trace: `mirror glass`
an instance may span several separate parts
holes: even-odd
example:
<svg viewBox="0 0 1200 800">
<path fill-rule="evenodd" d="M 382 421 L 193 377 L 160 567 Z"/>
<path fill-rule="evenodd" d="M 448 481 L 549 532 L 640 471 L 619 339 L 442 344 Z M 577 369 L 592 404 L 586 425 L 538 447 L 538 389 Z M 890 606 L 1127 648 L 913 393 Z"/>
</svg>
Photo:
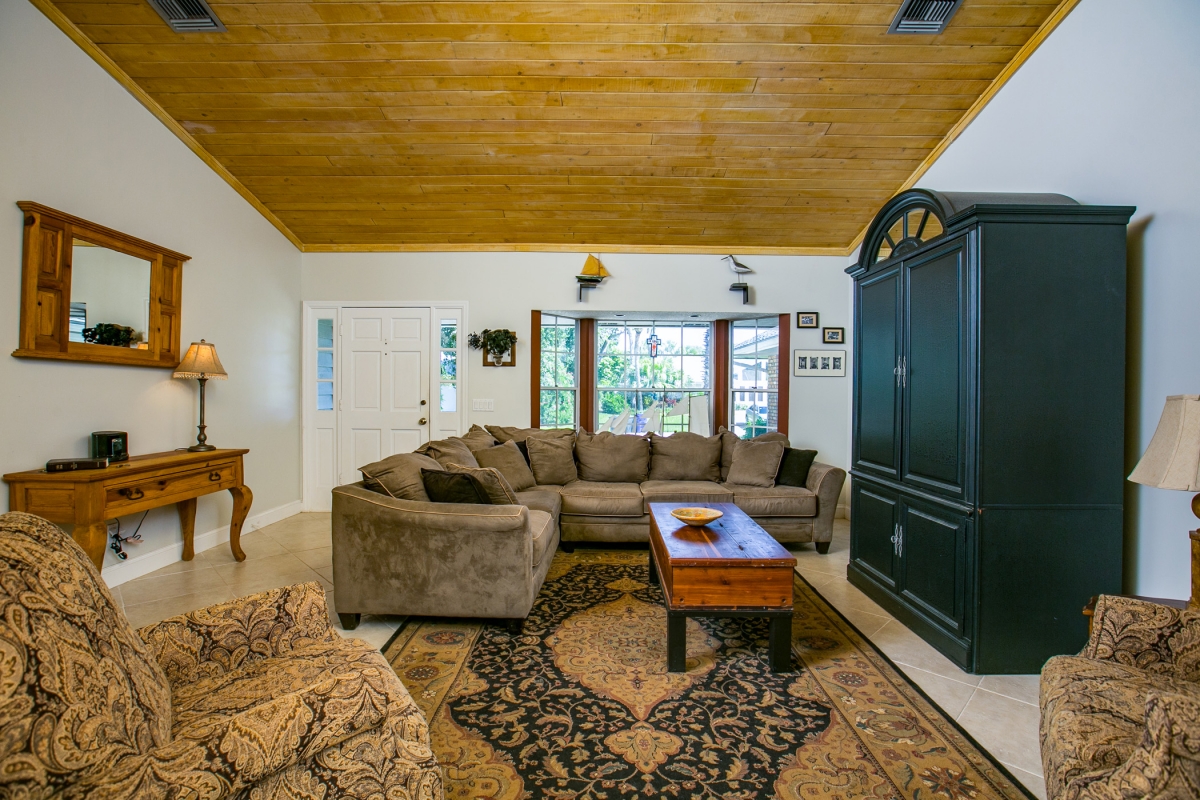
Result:
<svg viewBox="0 0 1200 800">
<path fill-rule="evenodd" d="M 69 341 L 75 342 L 146 349 L 149 324 L 151 262 L 75 238 L 72 253 Z"/>
</svg>

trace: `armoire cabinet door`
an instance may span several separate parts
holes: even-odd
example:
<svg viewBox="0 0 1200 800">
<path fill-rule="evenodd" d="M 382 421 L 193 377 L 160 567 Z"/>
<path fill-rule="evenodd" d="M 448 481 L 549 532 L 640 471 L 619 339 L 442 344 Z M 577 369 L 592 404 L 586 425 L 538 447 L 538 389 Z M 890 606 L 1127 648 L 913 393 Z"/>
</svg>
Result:
<svg viewBox="0 0 1200 800">
<path fill-rule="evenodd" d="M 900 505 L 898 494 L 883 487 L 857 480 L 852 483 L 851 502 L 852 535 L 851 544 L 851 561 L 881 585 L 894 592 L 897 586 L 896 577 L 898 557 L 897 540 Z"/>
<path fill-rule="evenodd" d="M 900 474 L 900 378 L 898 373 L 901 338 L 901 290 L 900 269 L 898 265 L 856 283 L 857 298 L 855 378 L 856 392 L 854 451 L 855 466 L 897 480 Z"/>
<path fill-rule="evenodd" d="M 972 333 L 969 326 L 967 239 L 965 235 L 922 256 L 905 262 L 903 269 L 905 307 L 903 361 L 903 442 L 902 479 L 905 483 L 954 499 L 967 499 L 968 417 L 970 365 Z"/>
<path fill-rule="evenodd" d="M 968 575 L 971 541 L 971 518 L 966 512 L 905 496 L 900 503 L 899 520 L 901 541 L 898 580 L 899 593 L 910 606 L 920 611 L 940 628 L 960 638 L 966 636 Z"/>
</svg>

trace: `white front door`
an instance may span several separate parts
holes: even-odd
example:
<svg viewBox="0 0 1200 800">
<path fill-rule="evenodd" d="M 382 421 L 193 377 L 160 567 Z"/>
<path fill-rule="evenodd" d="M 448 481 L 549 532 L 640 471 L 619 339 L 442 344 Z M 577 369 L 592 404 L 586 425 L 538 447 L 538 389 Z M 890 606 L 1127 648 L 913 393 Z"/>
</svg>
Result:
<svg viewBox="0 0 1200 800">
<path fill-rule="evenodd" d="M 430 310 L 426 308 L 345 308 L 341 315 L 341 355 L 342 375 L 339 405 L 339 482 L 345 484 L 360 480 L 358 468 L 397 453 L 410 452 L 428 440 L 430 409 Z"/>
</svg>

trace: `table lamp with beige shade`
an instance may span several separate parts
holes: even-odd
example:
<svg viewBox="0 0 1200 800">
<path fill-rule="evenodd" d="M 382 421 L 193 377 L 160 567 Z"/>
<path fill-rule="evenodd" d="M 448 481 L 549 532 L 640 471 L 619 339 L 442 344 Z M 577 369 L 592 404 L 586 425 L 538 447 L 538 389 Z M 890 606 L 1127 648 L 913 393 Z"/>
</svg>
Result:
<svg viewBox="0 0 1200 800">
<path fill-rule="evenodd" d="M 219 359 L 214 345 L 201 338 L 200 342 L 193 342 L 173 374 L 173 378 L 194 378 L 198 380 L 200 388 L 200 410 L 197 443 L 187 449 L 192 452 L 199 452 L 215 450 L 214 446 L 207 444 L 205 417 L 205 386 L 208 379 L 227 379 L 228 377 Z"/>
<path fill-rule="evenodd" d="M 1200 395 L 1178 395 L 1168 397 L 1152 440 L 1129 478 L 1133 482 L 1159 488 L 1197 492 L 1191 503 L 1192 512 L 1200 519 Z M 1200 608 L 1200 530 L 1194 530 L 1190 532 L 1191 546 L 1191 593 L 1189 607 Z"/>
</svg>

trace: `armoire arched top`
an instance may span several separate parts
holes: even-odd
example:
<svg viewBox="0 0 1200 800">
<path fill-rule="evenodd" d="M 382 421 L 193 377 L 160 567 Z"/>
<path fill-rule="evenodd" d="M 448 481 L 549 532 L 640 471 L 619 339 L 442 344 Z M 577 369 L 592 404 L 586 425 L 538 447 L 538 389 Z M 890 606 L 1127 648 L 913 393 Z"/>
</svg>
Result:
<svg viewBox="0 0 1200 800">
<path fill-rule="evenodd" d="M 942 236 L 962 217 L 981 206 L 1027 209 L 1031 206 L 1078 206 L 1077 201 L 1061 194 L 940 192 L 928 189 L 914 188 L 896 195 L 880 209 L 870 226 L 860 249 L 859 261 L 845 271 L 853 275 L 860 274 L 878 263 L 913 252 L 925 243 Z"/>
</svg>

